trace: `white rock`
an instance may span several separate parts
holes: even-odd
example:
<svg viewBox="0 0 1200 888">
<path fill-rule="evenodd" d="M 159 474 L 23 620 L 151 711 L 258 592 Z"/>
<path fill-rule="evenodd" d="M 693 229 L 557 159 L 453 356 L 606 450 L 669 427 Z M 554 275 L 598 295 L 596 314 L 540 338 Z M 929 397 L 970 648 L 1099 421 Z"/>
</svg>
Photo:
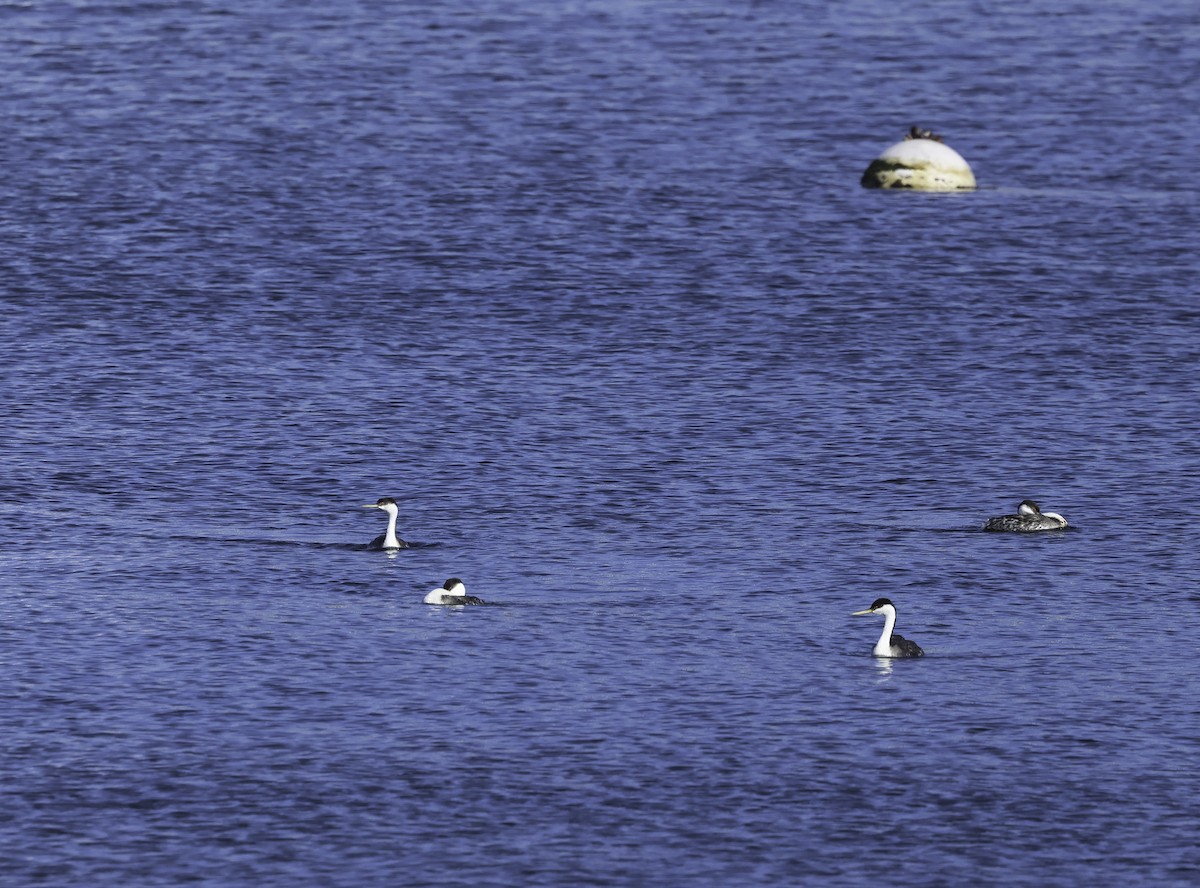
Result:
<svg viewBox="0 0 1200 888">
<path fill-rule="evenodd" d="M 872 162 L 862 176 L 861 183 L 864 188 L 904 188 L 927 191 L 951 191 L 976 188 L 976 182 L 973 172 L 967 163 L 957 152 L 935 139 L 910 137 L 888 148 Z"/>
</svg>

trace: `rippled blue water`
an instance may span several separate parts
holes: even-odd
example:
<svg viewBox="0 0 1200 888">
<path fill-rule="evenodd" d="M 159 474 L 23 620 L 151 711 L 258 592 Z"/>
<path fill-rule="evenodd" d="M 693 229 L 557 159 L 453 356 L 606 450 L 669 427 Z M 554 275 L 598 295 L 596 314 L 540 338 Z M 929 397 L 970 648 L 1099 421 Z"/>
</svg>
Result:
<svg viewBox="0 0 1200 888">
<path fill-rule="evenodd" d="M 1194 161 L 1200 18 L 1192 4 L 636 2 L 280 3 L 0 3 L 7 89 L 0 93 L 0 333 L 5 371 L 0 620 L 0 882 L 16 885 L 827 885 L 890 881 L 930 885 L 1193 885 L 1200 863 L 1198 580 L 1200 301 Z M 864 166 L 915 122 L 936 129 L 971 162 L 982 187 L 971 195 L 882 194 L 857 187 Z M 881 625 L 849 615 L 882 595 L 898 602 L 901 631 L 925 647 L 926 658 L 889 664 L 868 655 Z M 1028 496 L 1071 519 L 1071 530 L 1039 537 L 980 533 L 980 524 Z M 360 506 L 386 494 L 402 503 L 400 534 L 420 545 L 392 556 L 362 548 L 383 523 Z M 425 607 L 421 595 L 453 574 L 496 607 Z"/>
</svg>

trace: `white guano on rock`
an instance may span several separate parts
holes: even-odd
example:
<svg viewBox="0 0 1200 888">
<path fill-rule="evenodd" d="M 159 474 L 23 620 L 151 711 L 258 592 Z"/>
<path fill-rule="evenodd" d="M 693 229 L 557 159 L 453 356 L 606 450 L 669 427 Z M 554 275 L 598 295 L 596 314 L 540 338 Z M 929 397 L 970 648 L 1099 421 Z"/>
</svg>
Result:
<svg viewBox="0 0 1200 888">
<path fill-rule="evenodd" d="M 957 152 L 942 143 L 940 138 L 929 131 L 913 127 L 906 139 L 888 148 L 872 162 L 862 176 L 861 185 L 868 188 L 894 188 L 942 192 L 975 189 L 976 181 L 970 166 Z"/>
</svg>

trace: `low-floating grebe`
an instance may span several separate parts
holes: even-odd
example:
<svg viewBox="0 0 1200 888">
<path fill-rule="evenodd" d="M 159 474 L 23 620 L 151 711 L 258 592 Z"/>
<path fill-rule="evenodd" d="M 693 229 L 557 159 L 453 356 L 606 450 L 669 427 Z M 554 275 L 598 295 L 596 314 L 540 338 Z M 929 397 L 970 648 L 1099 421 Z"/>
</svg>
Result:
<svg viewBox="0 0 1200 888">
<path fill-rule="evenodd" d="M 389 517 L 386 532 L 372 540 L 368 547 L 375 549 L 392 550 L 408 548 L 408 544 L 396 536 L 396 527 L 398 512 L 398 507 L 394 499 L 389 497 L 382 497 L 374 504 L 367 504 L 362 507 L 385 511 Z"/>
<path fill-rule="evenodd" d="M 1020 503 L 1017 514 L 991 518 L 984 524 L 984 530 L 991 531 L 1030 532 L 1062 529 L 1069 525 L 1067 521 L 1061 514 L 1053 512 L 1042 512 L 1034 501 L 1026 499 Z"/>
<path fill-rule="evenodd" d="M 446 579 L 444 585 L 431 591 L 424 597 L 424 603 L 436 605 L 451 605 L 455 606 L 468 605 L 481 605 L 485 603 L 482 599 L 467 594 L 465 585 L 461 579 L 455 578 Z"/>
<path fill-rule="evenodd" d="M 924 652 L 916 643 L 892 632 L 896 622 L 896 608 L 888 598 L 878 598 L 868 609 L 856 612 L 851 615 L 867 615 L 882 614 L 886 618 L 881 636 L 871 652 L 878 657 L 905 658 L 923 656 Z"/>
</svg>

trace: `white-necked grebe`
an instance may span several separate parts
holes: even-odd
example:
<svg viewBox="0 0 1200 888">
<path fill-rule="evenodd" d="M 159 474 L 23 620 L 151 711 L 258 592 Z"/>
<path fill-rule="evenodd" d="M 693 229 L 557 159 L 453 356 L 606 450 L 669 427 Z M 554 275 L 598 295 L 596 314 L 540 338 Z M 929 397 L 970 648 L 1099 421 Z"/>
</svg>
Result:
<svg viewBox="0 0 1200 888">
<path fill-rule="evenodd" d="M 424 597 L 425 604 L 458 606 L 467 605 L 481 605 L 485 603 L 482 599 L 467 594 L 465 585 L 460 578 L 448 578 L 442 586 L 431 591 Z"/>
<path fill-rule="evenodd" d="M 369 547 L 374 549 L 393 550 L 408 548 L 408 544 L 396 536 L 396 528 L 398 512 L 398 507 L 394 499 L 390 497 L 383 497 L 373 504 L 364 505 L 363 508 L 378 509 L 387 513 L 389 517 L 386 531 L 370 542 Z"/>
<path fill-rule="evenodd" d="M 1026 499 L 1019 504 L 1017 514 L 991 518 L 984 524 L 984 530 L 1010 532 L 1030 532 L 1061 529 L 1068 526 L 1067 520 L 1060 514 L 1053 512 L 1042 512 L 1035 501 Z"/>
<path fill-rule="evenodd" d="M 868 609 L 856 612 L 851 615 L 869 615 L 882 614 L 885 618 L 884 628 L 878 641 L 871 652 L 876 656 L 896 658 L 919 657 L 924 655 L 924 651 L 916 643 L 892 632 L 896 622 L 896 610 L 894 605 L 888 598 L 878 598 Z"/>
</svg>

